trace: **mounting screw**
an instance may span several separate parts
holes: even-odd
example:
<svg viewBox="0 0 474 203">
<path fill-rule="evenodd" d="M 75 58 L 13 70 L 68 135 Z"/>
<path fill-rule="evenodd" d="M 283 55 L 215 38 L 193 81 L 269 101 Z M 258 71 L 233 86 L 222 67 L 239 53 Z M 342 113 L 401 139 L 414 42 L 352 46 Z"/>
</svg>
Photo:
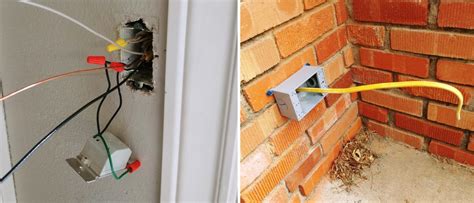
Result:
<svg viewBox="0 0 474 203">
<path fill-rule="evenodd" d="M 273 91 L 272 90 L 268 90 L 266 93 L 267 96 L 269 96 L 273 95 Z"/>
</svg>

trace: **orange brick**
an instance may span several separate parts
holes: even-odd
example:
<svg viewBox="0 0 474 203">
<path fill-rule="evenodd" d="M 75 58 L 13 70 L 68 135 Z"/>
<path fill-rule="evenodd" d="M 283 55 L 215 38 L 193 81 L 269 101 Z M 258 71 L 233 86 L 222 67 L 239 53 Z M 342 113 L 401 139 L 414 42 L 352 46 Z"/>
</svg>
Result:
<svg viewBox="0 0 474 203">
<path fill-rule="evenodd" d="M 240 143 L 241 158 L 244 158 L 269 136 L 279 126 L 283 125 L 286 120 L 285 118 L 281 116 L 279 111 L 277 105 L 273 105 L 268 109 L 252 121 L 245 127 L 241 129 L 240 139 L 241 145 Z"/>
<path fill-rule="evenodd" d="M 345 46 L 347 45 L 346 30 L 345 26 L 343 26 L 338 29 L 334 31 L 328 36 L 317 43 L 315 45 L 318 63 L 322 63 L 328 59 Z"/>
<path fill-rule="evenodd" d="M 247 119 L 247 113 L 245 111 L 243 106 L 241 104 L 240 111 L 240 123 L 242 123 L 246 121 Z"/>
<path fill-rule="evenodd" d="M 325 0 L 304 0 L 304 4 L 305 10 L 308 10 L 313 8 L 327 1 Z"/>
<path fill-rule="evenodd" d="M 470 140 L 468 144 L 467 149 L 471 151 L 474 151 L 474 133 L 471 133 L 471 135 Z"/>
<path fill-rule="evenodd" d="M 363 101 L 364 101 L 384 107 L 389 108 L 401 112 L 420 117 L 422 116 L 423 104 L 422 100 L 416 99 L 411 98 L 393 93 L 385 91 L 365 91 L 361 92 L 361 96 Z"/>
<path fill-rule="evenodd" d="M 383 47 L 384 45 L 385 33 L 385 28 L 382 26 L 363 25 L 359 24 L 349 24 L 351 25 L 347 25 L 347 30 L 349 41 L 355 44 L 366 46 L 375 47 Z"/>
<path fill-rule="evenodd" d="M 315 121 L 322 116 L 326 109 L 324 102 L 321 102 L 313 109 L 300 121 L 292 120 L 286 125 L 279 129 L 275 134 L 271 136 L 270 141 L 273 147 L 273 152 L 278 155 L 287 149 L 288 145 L 289 146 L 302 135 L 307 128 Z"/>
<path fill-rule="evenodd" d="M 386 109 L 378 107 L 374 105 L 360 101 L 359 103 L 358 101 L 359 114 L 363 116 L 380 122 L 387 123 L 388 121 L 388 112 Z"/>
<path fill-rule="evenodd" d="M 461 163 L 470 165 L 474 166 L 474 154 L 470 153 L 446 144 L 439 142 L 435 141 L 431 141 L 429 147 L 429 152 L 437 155 L 453 159 Z"/>
<path fill-rule="evenodd" d="M 321 157 L 322 153 L 321 147 L 317 145 L 310 153 L 310 154 L 299 167 L 288 176 L 287 177 L 285 181 L 288 189 L 291 192 L 295 191 L 298 187 L 298 186 L 301 182 L 308 174 L 319 161 Z"/>
<path fill-rule="evenodd" d="M 442 0 L 439 5 L 438 18 L 438 25 L 441 27 L 452 27 L 457 28 L 474 29 L 474 11 L 473 13 L 474 7 L 474 2 L 469 0 L 461 0 L 457 1 L 447 0 Z"/>
<path fill-rule="evenodd" d="M 378 134 L 382 136 L 386 136 L 390 137 L 395 140 L 405 143 L 417 149 L 421 150 L 423 146 L 424 140 L 424 138 L 415 134 L 408 132 L 402 131 L 392 127 L 369 120 L 367 124 L 367 128 L 374 131 Z"/>
<path fill-rule="evenodd" d="M 272 162 L 272 156 L 266 145 L 261 145 L 240 163 L 240 189 L 243 190 L 255 180 Z"/>
<path fill-rule="evenodd" d="M 262 201 L 277 185 L 281 180 L 287 176 L 287 175 L 294 167 L 304 156 L 308 150 L 307 143 L 303 141 L 306 139 L 302 139 L 294 145 L 288 152 L 279 159 L 275 165 L 266 172 L 250 186 L 241 193 L 241 200 L 245 202 L 249 202 Z"/>
<path fill-rule="evenodd" d="M 370 84 L 388 82 L 392 82 L 392 73 L 384 71 L 377 70 L 360 66 L 355 66 L 355 65 L 351 67 L 351 70 L 354 82 L 365 84 Z"/>
<path fill-rule="evenodd" d="M 471 48 L 474 47 L 474 36 L 472 35 L 449 32 L 436 32 L 424 30 L 393 28 L 390 33 L 391 47 L 392 49 L 405 51 L 424 54 L 467 59 L 474 59 L 474 53 Z"/>
<path fill-rule="evenodd" d="M 418 57 L 400 54 L 396 54 L 373 49 L 361 48 L 359 49 L 360 61 L 361 65 L 372 67 L 379 69 L 391 71 L 406 74 L 424 78 L 428 77 L 429 59 L 427 58 Z"/>
<path fill-rule="evenodd" d="M 346 70 L 345 71 L 343 57 L 341 54 L 337 54 L 336 56 L 325 64 L 323 66 L 324 71 L 327 85 L 328 84 L 331 84 L 338 78 L 344 74 Z"/>
<path fill-rule="evenodd" d="M 418 0 L 414 1 L 400 0 L 393 1 L 391 0 L 353 0 L 352 3 L 353 16 L 355 20 L 360 21 L 379 22 L 399 24 L 416 25 L 426 25 L 427 23 L 429 6 L 428 5 L 428 0 Z"/>
<path fill-rule="evenodd" d="M 343 115 L 323 136 L 320 142 L 321 142 L 322 147 L 325 154 L 327 154 L 332 147 L 337 143 L 348 129 L 349 126 L 354 123 L 354 122 L 357 117 L 358 112 L 357 105 L 356 103 L 353 103 L 349 108 Z"/>
<path fill-rule="evenodd" d="M 403 91 L 407 93 L 415 96 L 419 96 L 435 100 L 440 101 L 446 102 L 454 104 L 458 104 L 458 100 L 457 96 L 450 92 L 446 90 L 436 88 L 422 87 L 413 87 L 411 88 L 402 88 Z M 457 88 L 462 94 L 464 98 L 464 104 L 469 104 L 472 100 L 472 98 L 474 94 L 474 88 L 466 87 L 467 86 L 451 85 Z M 417 79 L 412 77 L 400 75 L 398 77 L 399 82 L 400 81 L 410 81 L 419 80 Z"/>
<path fill-rule="evenodd" d="M 438 104 L 430 102 L 428 106 L 428 114 L 427 118 L 430 120 L 447 125 L 472 131 L 474 131 L 474 112 L 463 110 L 461 112 L 461 120 L 457 120 L 456 117 L 456 108 Z"/>
<path fill-rule="evenodd" d="M 344 136 L 344 142 L 346 142 L 353 139 L 360 131 L 362 128 L 362 121 L 360 117 L 357 117 L 354 123 L 352 123 L 348 130 L 347 130 L 345 135 Z"/>
<path fill-rule="evenodd" d="M 333 18 L 334 14 L 334 8 L 331 6 L 326 6 L 305 16 L 290 23 L 282 28 L 275 31 L 275 37 L 281 56 L 286 57 L 288 56 L 312 42 L 325 33 L 335 27 L 335 23 Z"/>
<path fill-rule="evenodd" d="M 289 77 L 294 73 L 300 69 L 305 63 L 315 64 L 315 57 L 314 52 L 312 47 L 308 48 L 303 50 L 299 53 L 286 60 L 286 61 L 277 66 L 274 70 L 258 78 L 242 88 L 244 94 L 249 104 L 255 112 L 260 111 L 263 107 L 269 103 L 274 101 L 274 96 L 267 96 L 266 92 L 279 84 Z"/>
<path fill-rule="evenodd" d="M 314 168 L 316 168 L 304 181 L 304 183 L 299 186 L 300 191 L 302 195 L 307 196 L 312 192 L 321 179 L 329 170 L 333 162 L 337 157 L 342 148 L 342 141 L 336 144 L 330 151 L 330 153 L 326 155 L 326 157 L 322 159 L 320 163 Z"/>
<path fill-rule="evenodd" d="M 422 135 L 435 139 L 448 143 L 459 146 L 461 143 L 464 135 L 463 131 L 447 127 L 430 122 L 405 115 L 404 114 L 396 113 L 395 116 L 395 125 L 400 128 Z"/>
<path fill-rule="evenodd" d="M 474 86 L 474 63 L 467 63 L 456 61 L 439 59 L 437 63 L 436 71 L 436 75 L 437 79 L 450 82 Z"/>
<path fill-rule="evenodd" d="M 295 17 L 303 12 L 303 6 L 301 0 L 270 1 L 262 0 L 248 0 L 240 3 L 240 32 L 241 42 L 243 42 L 262 32 L 291 19 L 291 18 Z"/>
<path fill-rule="evenodd" d="M 338 119 L 343 113 L 345 110 L 351 103 L 349 96 L 345 95 L 338 99 L 338 101 L 332 107 L 327 109 L 324 113 L 324 115 L 313 124 L 307 131 L 307 132 L 311 139 L 311 142 L 313 145 L 319 141 L 319 140 L 327 131 Z"/>
<path fill-rule="evenodd" d="M 344 0 L 338 0 L 334 5 L 335 7 L 337 23 L 339 25 L 347 21 L 348 17 L 348 13 L 346 5 Z"/>
<path fill-rule="evenodd" d="M 352 65 L 353 63 L 354 65 L 354 58 L 353 51 L 352 47 L 347 48 L 343 53 L 344 57 L 344 63 L 346 67 L 348 67 Z"/>
<path fill-rule="evenodd" d="M 263 202 L 268 203 L 284 203 L 289 201 L 289 195 L 284 185 L 278 185 L 265 199 Z"/>
<path fill-rule="evenodd" d="M 250 45 L 242 47 L 240 54 L 240 62 L 241 60 L 240 72 L 241 80 L 246 82 L 252 79 L 256 76 L 262 73 L 275 65 L 280 61 L 280 57 L 276 45 L 272 37 L 267 37 L 250 44 Z"/>
<path fill-rule="evenodd" d="M 344 75 L 337 79 L 334 83 L 329 86 L 332 88 L 347 88 L 353 85 L 352 80 L 352 75 L 350 71 L 347 71 Z M 326 103 L 326 106 L 329 107 L 333 105 L 340 97 L 344 95 L 345 94 L 328 94 L 324 99 Z"/>
</svg>

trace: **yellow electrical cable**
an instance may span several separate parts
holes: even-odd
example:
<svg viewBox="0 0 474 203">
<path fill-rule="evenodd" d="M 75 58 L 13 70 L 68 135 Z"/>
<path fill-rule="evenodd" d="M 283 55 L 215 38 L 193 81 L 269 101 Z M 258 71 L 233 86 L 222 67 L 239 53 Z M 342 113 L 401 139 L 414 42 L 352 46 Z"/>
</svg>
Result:
<svg viewBox="0 0 474 203">
<path fill-rule="evenodd" d="M 405 81 L 403 82 L 399 82 L 381 83 L 366 85 L 358 86 L 347 88 L 308 88 L 306 87 L 298 88 L 297 91 L 302 92 L 325 93 L 337 94 L 350 93 L 372 90 L 381 89 L 399 88 L 408 87 L 429 87 L 443 89 L 451 92 L 458 97 L 459 101 L 457 108 L 456 116 L 459 121 L 461 117 L 461 111 L 463 103 L 463 96 L 461 92 L 453 86 L 446 84 L 437 82 L 425 81 Z"/>
</svg>

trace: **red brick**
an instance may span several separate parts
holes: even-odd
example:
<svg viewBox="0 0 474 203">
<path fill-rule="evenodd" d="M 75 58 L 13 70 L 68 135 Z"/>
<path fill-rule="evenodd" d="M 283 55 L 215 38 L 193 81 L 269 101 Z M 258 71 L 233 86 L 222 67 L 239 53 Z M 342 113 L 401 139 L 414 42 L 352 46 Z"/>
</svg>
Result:
<svg viewBox="0 0 474 203">
<path fill-rule="evenodd" d="M 263 202 L 274 203 L 272 202 L 279 203 L 288 202 L 289 200 L 289 195 L 284 185 L 278 185 L 265 199 Z"/>
<path fill-rule="evenodd" d="M 386 109 L 378 107 L 374 105 L 368 103 L 362 102 L 358 102 L 358 104 L 359 114 L 363 116 L 380 122 L 387 123 L 388 121 L 388 112 Z"/>
<path fill-rule="evenodd" d="M 240 163 L 240 186 L 241 190 L 245 189 L 249 185 L 261 174 L 262 174 L 265 169 L 272 163 L 272 156 L 266 145 L 261 145 L 252 153 Z"/>
<path fill-rule="evenodd" d="M 323 69 L 325 74 L 326 82 L 327 84 L 331 84 L 338 78 L 344 74 L 346 70 L 344 66 L 344 60 L 342 55 L 341 54 L 337 54 L 337 55 L 323 65 Z"/>
<path fill-rule="evenodd" d="M 295 191 L 298 187 L 298 186 L 301 182 L 309 173 L 313 168 L 319 161 L 321 157 L 322 153 L 322 150 L 320 146 L 315 147 L 310 154 L 298 168 L 288 176 L 287 177 L 285 181 L 288 189 L 291 192 Z"/>
<path fill-rule="evenodd" d="M 361 65 L 363 65 L 385 70 L 426 78 L 428 77 L 429 59 L 427 58 L 418 57 L 391 53 L 373 49 L 361 48 L 359 49 L 360 61 Z"/>
<path fill-rule="evenodd" d="M 324 153 L 327 154 L 334 145 L 339 141 L 340 141 L 344 134 L 349 128 L 348 127 L 352 124 L 353 124 L 357 117 L 358 113 L 357 104 L 353 103 L 346 111 L 340 119 L 336 121 L 336 122 L 323 136 L 320 142 L 321 142 L 322 148 Z"/>
<path fill-rule="evenodd" d="M 240 54 L 240 62 L 241 60 L 240 72 L 241 80 L 246 82 L 252 79 L 256 76 L 264 72 L 275 65 L 279 63 L 280 59 L 279 53 L 273 38 L 269 37 L 254 42 L 249 45 L 242 47 Z"/>
<path fill-rule="evenodd" d="M 341 96 L 343 97 L 339 98 L 333 106 L 325 111 L 323 116 L 314 123 L 307 131 L 308 135 L 310 136 L 311 142 L 314 146 L 319 140 L 327 131 L 338 119 L 343 113 L 347 107 L 351 104 L 351 101 L 348 96 Z"/>
<path fill-rule="evenodd" d="M 399 24 L 414 25 L 427 25 L 428 13 L 428 0 L 410 1 L 400 1 L 378 0 L 352 0 L 353 15 L 354 19 L 360 21 L 378 22 Z"/>
<path fill-rule="evenodd" d="M 289 77 L 294 73 L 300 69 L 305 63 L 315 64 L 315 57 L 314 52 L 312 47 L 303 50 L 297 54 L 288 59 L 284 62 L 279 65 L 272 71 L 262 76 L 251 82 L 242 88 L 244 94 L 249 104 L 255 112 L 260 111 L 263 107 L 269 103 L 274 101 L 274 96 L 267 96 L 266 92 L 279 84 Z"/>
<path fill-rule="evenodd" d="M 401 112 L 420 117 L 422 116 L 423 103 L 422 100 L 410 98 L 405 96 L 385 91 L 381 91 L 377 90 L 378 91 L 365 91 L 361 93 L 362 100 L 380 106 L 392 109 Z"/>
<path fill-rule="evenodd" d="M 441 89 L 437 88 L 423 87 L 412 87 L 410 88 L 402 88 L 403 91 L 407 93 L 415 96 L 419 96 L 427 98 L 434 100 L 446 102 L 454 104 L 458 104 L 458 99 L 456 95 L 446 90 Z M 451 85 L 457 88 L 462 94 L 464 98 L 464 104 L 469 104 L 471 101 L 474 94 L 474 88 L 456 85 Z M 398 81 L 414 81 L 419 79 L 407 76 L 399 75 L 398 77 Z"/>
<path fill-rule="evenodd" d="M 260 0 L 249 0 L 240 3 L 240 32 L 241 42 L 243 42 L 262 32 L 291 19 L 291 18 L 295 17 L 303 12 L 303 6 L 301 0 L 270 1 Z"/>
<path fill-rule="evenodd" d="M 326 110 L 325 103 L 321 102 L 313 109 L 300 121 L 292 120 L 286 125 L 280 128 L 276 133 L 270 137 L 270 142 L 273 147 L 273 152 L 278 155 L 279 155 L 284 151 L 296 140 L 303 134 L 305 130 L 309 128 L 314 121 L 321 117 Z"/>
<path fill-rule="evenodd" d="M 330 151 L 330 153 L 325 156 L 315 168 L 316 168 L 304 181 L 299 187 L 300 191 L 302 195 L 307 196 L 312 192 L 321 179 L 329 170 L 333 162 L 337 157 L 342 148 L 342 141 L 339 141 Z"/>
<path fill-rule="evenodd" d="M 327 1 L 325 0 L 304 0 L 304 4 L 305 10 L 308 10 L 313 8 Z"/>
<path fill-rule="evenodd" d="M 328 36 L 317 43 L 315 45 L 318 63 L 322 63 L 328 59 L 345 46 L 347 45 L 346 30 L 345 26 L 344 26 L 334 31 Z"/>
<path fill-rule="evenodd" d="M 422 135 L 438 140 L 448 143 L 459 146 L 461 144 L 464 133 L 460 130 L 456 130 L 451 128 L 440 125 L 423 120 L 408 116 L 400 113 L 395 113 L 395 125 L 403 129 Z"/>
<path fill-rule="evenodd" d="M 455 1 L 451 0 L 441 0 L 438 10 L 438 25 L 441 27 L 450 27 L 459 28 L 474 29 L 474 1 L 466 0 L 462 1 L 462 0 Z"/>
<path fill-rule="evenodd" d="M 453 159 L 461 163 L 470 165 L 474 166 L 474 154 L 467 152 L 455 147 L 442 143 L 435 141 L 431 141 L 431 142 L 428 149 L 430 153 L 441 156 Z"/>
<path fill-rule="evenodd" d="M 362 122 L 360 117 L 357 117 L 355 121 L 355 123 L 354 121 L 346 132 L 344 136 L 344 142 L 346 142 L 353 139 L 360 131 L 362 127 Z"/>
<path fill-rule="evenodd" d="M 275 31 L 274 33 L 277 44 L 280 51 L 281 56 L 286 57 L 288 56 L 312 42 L 328 31 L 335 27 L 334 14 L 334 8 L 331 6 L 327 6 L 292 22 L 282 28 Z"/>
<path fill-rule="evenodd" d="M 240 148 L 241 158 L 244 158 L 269 136 L 274 130 L 285 123 L 286 119 L 280 115 L 277 105 L 273 105 L 260 115 L 258 116 L 247 125 L 241 129 L 240 138 Z"/>
<path fill-rule="evenodd" d="M 472 51 L 472 47 L 474 47 L 474 35 L 462 34 L 450 32 L 443 32 L 423 30 L 392 28 L 390 33 L 391 47 L 392 49 L 405 51 L 430 55 L 444 56 L 447 57 L 469 59 L 474 60 L 474 51 Z"/>
<path fill-rule="evenodd" d="M 339 25 L 347 21 L 348 17 L 348 13 L 347 8 L 345 4 L 345 0 L 338 0 L 334 5 L 335 7 L 337 23 Z"/>
<path fill-rule="evenodd" d="M 369 120 L 367 124 L 367 128 L 373 131 L 382 136 L 385 136 L 390 137 L 395 140 L 405 143 L 417 149 L 421 150 L 423 146 L 424 140 L 424 138 L 415 134 L 412 133 L 399 130 L 386 125 L 375 122 L 371 120 Z"/>
<path fill-rule="evenodd" d="M 294 144 L 288 152 L 283 155 L 276 163 L 250 186 L 244 190 L 241 194 L 241 200 L 245 202 L 250 202 L 261 201 L 277 186 L 280 181 L 284 179 L 287 175 L 304 156 L 308 150 L 308 147 L 306 142 L 303 141 L 306 139 L 302 139 L 298 142 Z"/>
<path fill-rule="evenodd" d="M 437 63 L 436 71 L 436 75 L 437 79 L 450 82 L 474 86 L 474 63 L 467 63 L 456 61 L 439 59 Z"/>
<path fill-rule="evenodd" d="M 372 84 L 377 83 L 392 82 L 392 73 L 389 72 L 372 69 L 359 66 L 352 66 L 351 68 L 353 79 L 354 82 L 364 84 Z"/>
<path fill-rule="evenodd" d="M 467 149 L 471 151 L 474 151 L 474 133 L 471 133 L 471 135 L 470 140 L 468 144 Z"/>
<path fill-rule="evenodd" d="M 350 67 L 353 63 L 354 65 L 354 58 L 353 51 L 352 47 L 350 47 L 343 51 L 345 52 L 343 52 L 344 58 L 344 63 L 346 67 Z"/>
<path fill-rule="evenodd" d="M 363 25 L 359 24 L 349 24 L 351 25 L 347 25 L 347 30 L 349 41 L 352 43 L 364 46 L 377 47 L 383 47 L 384 45 L 385 33 L 385 28 L 382 26 Z"/>
<path fill-rule="evenodd" d="M 346 88 L 352 86 L 352 76 L 350 71 L 348 71 L 336 81 L 332 84 L 329 86 L 332 88 Z M 328 94 L 325 98 L 327 108 L 333 105 L 342 95 L 343 94 Z"/>
<path fill-rule="evenodd" d="M 463 110 L 461 112 L 461 120 L 457 120 L 456 115 L 456 108 L 438 104 L 430 102 L 428 106 L 428 114 L 427 118 L 430 120 L 447 125 L 472 131 L 474 131 L 474 112 Z"/>
</svg>

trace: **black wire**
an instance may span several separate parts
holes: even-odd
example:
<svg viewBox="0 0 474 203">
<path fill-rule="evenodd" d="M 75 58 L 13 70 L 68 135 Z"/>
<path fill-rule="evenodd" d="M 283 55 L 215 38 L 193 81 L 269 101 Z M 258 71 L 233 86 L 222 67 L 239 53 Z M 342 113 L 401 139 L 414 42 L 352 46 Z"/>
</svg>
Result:
<svg viewBox="0 0 474 203">
<path fill-rule="evenodd" d="M 0 177 L 0 183 L 2 182 L 14 172 L 41 146 L 49 139 L 61 128 L 79 114 L 93 104 L 99 100 L 103 97 L 109 94 L 117 89 L 121 86 L 126 83 L 126 82 L 131 76 L 135 74 L 137 70 L 135 70 L 132 72 L 123 80 L 116 86 L 112 88 L 106 92 L 97 97 L 93 99 L 77 110 L 60 123 L 48 133 L 38 142 L 12 167 L 1 179 Z"/>
<path fill-rule="evenodd" d="M 96 122 L 98 134 L 100 134 L 101 130 L 100 125 L 100 116 L 101 108 L 104 102 L 108 95 L 108 94 L 103 97 L 98 106 L 96 116 Z M 107 85 L 108 84 L 106 92 L 108 92 L 109 91 L 111 87 L 111 83 L 109 74 L 108 69 L 105 69 L 105 73 L 107 81 Z M 105 67 L 107 67 L 107 63 L 106 62 Z"/>
<path fill-rule="evenodd" d="M 117 89 L 117 90 L 119 97 L 119 105 L 114 113 L 105 126 L 104 129 L 100 130 L 100 124 L 99 113 L 101 110 L 101 106 L 100 104 L 98 108 L 96 120 L 98 129 L 98 134 L 95 135 L 94 138 L 98 138 L 97 137 L 102 135 L 108 128 L 117 115 L 121 109 L 123 101 L 120 86 Z M 120 75 L 117 71 L 116 78 L 116 82 L 118 86 L 119 83 L 119 77 Z M 108 83 L 110 87 L 110 79 L 107 76 Z"/>
</svg>

